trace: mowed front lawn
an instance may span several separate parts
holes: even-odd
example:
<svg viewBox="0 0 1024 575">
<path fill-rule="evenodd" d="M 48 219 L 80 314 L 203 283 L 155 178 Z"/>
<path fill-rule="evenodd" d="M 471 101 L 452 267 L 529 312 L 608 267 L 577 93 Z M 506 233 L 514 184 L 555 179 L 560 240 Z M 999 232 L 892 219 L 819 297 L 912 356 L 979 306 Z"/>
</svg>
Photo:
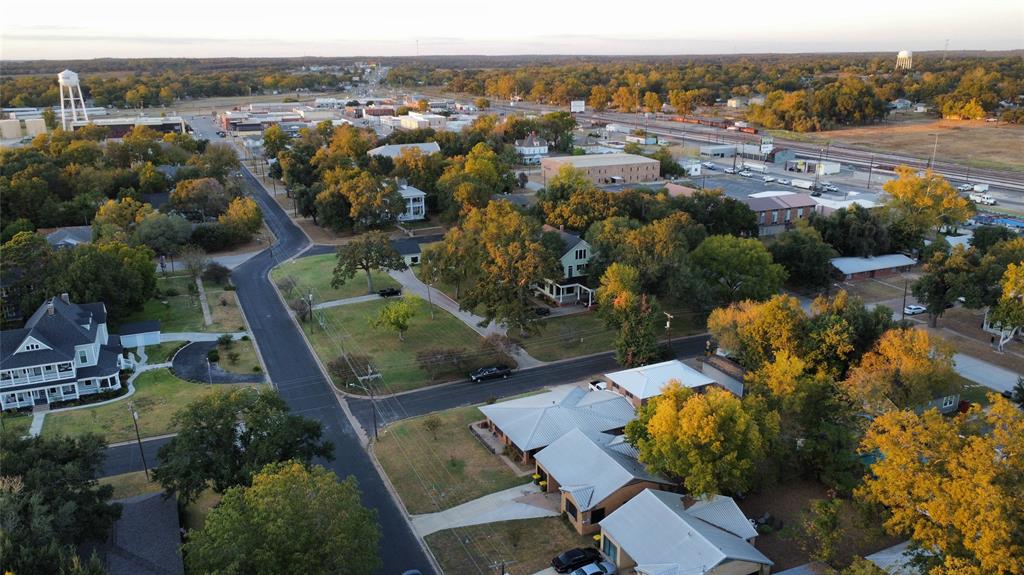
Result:
<svg viewBox="0 0 1024 575">
<path fill-rule="evenodd" d="M 66 435 L 74 436 L 92 432 L 104 436 L 108 444 L 135 439 L 135 431 L 128 407 L 131 402 L 140 416 L 138 421 L 140 436 L 147 437 L 163 435 L 175 431 L 170 421 L 175 412 L 197 399 L 211 393 L 216 393 L 248 385 L 244 384 L 217 385 L 213 386 L 189 382 L 176 378 L 168 369 L 160 369 L 142 373 L 134 382 L 136 393 L 132 396 L 113 403 L 63 412 L 50 413 L 45 418 L 42 432 L 44 436 Z"/>
<path fill-rule="evenodd" d="M 32 417 L 31 413 L 17 412 L 19 413 L 0 413 L 0 422 L 2 422 L 2 429 L 5 431 L 10 431 L 20 436 L 26 435 L 31 425 Z"/>
<path fill-rule="evenodd" d="M 468 428 L 470 423 L 486 419 L 477 407 L 463 407 L 406 420 L 390 425 L 380 433 L 374 452 L 410 514 L 420 514 L 440 511 L 488 494 L 530 482 L 530 476 L 519 477 L 496 455 L 483 446 Z M 432 417 L 440 421 L 439 427 L 432 433 L 424 422 Z M 446 571 L 450 573 L 461 573 L 465 570 Z"/>
<path fill-rule="evenodd" d="M 366 357 L 381 374 L 378 393 L 392 393 L 413 389 L 434 383 L 463 378 L 472 370 L 482 365 L 493 363 L 496 358 L 480 353 L 481 336 L 446 311 L 435 306 L 435 317 L 431 320 L 428 304 L 423 302 L 417 315 L 412 318 L 404 341 L 399 340 L 397 333 L 371 324 L 387 301 L 382 299 L 320 310 L 316 314 L 324 319 L 326 330 L 315 323 L 304 322 L 302 327 L 309 337 L 315 351 L 325 366 L 341 356 L 343 350 L 353 358 Z M 453 365 L 431 376 L 427 371 L 419 367 L 416 354 L 426 350 L 460 348 L 467 350 L 467 360 L 461 367 Z M 354 393 L 361 393 L 359 388 L 344 388 Z M 335 378 L 335 385 L 342 383 Z"/>
<path fill-rule="evenodd" d="M 234 373 L 245 374 L 249 374 L 261 372 L 262 368 L 256 353 L 253 342 L 249 340 L 234 340 L 229 347 L 222 345 L 218 345 L 218 350 L 220 359 L 218 365 L 226 371 Z M 232 363 L 230 355 L 234 353 L 239 355 Z"/>
<path fill-rule="evenodd" d="M 157 284 L 159 295 L 147 301 L 142 310 L 134 312 L 123 320 L 121 324 L 150 320 L 159 320 L 161 324 L 161 331 L 165 333 L 182 332 L 233 332 L 245 330 L 244 323 L 235 293 L 209 282 L 203 283 L 213 322 L 209 327 L 205 325 L 201 306 L 198 295 L 189 291 L 190 281 L 188 277 L 180 276 L 158 277 Z M 112 332 L 117 333 L 117 326 L 113 326 Z"/>
<path fill-rule="evenodd" d="M 439 562 L 445 573 L 478 573 L 481 566 L 488 567 L 492 561 L 499 559 L 507 562 L 507 572 L 517 574 L 531 574 L 550 567 L 551 559 L 565 551 L 578 547 L 593 547 L 595 542 L 592 538 L 579 535 L 563 516 L 498 522 L 436 532 L 425 537 L 425 541 Z"/>
<path fill-rule="evenodd" d="M 299 295 L 305 296 L 311 287 L 314 291 L 314 297 L 323 302 L 359 296 L 367 294 L 366 273 L 361 271 L 343 285 L 337 288 L 330 286 L 337 258 L 333 253 L 298 258 L 282 264 L 272 270 L 271 277 L 276 285 L 290 276 L 297 284 L 297 293 L 284 294 L 286 300 L 290 301 Z M 374 290 L 401 286 L 384 272 L 372 272 Z"/>
</svg>

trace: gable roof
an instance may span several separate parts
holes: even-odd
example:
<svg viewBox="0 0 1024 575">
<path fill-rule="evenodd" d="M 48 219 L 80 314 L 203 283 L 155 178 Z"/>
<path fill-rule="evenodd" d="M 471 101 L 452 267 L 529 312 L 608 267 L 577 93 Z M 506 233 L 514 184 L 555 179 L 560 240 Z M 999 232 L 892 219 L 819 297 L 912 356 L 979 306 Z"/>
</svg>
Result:
<svg viewBox="0 0 1024 575">
<path fill-rule="evenodd" d="M 92 240 L 92 226 L 72 226 L 70 227 L 58 228 L 45 236 L 46 241 L 53 247 L 73 247 L 82 244 L 89 244 Z"/>
<path fill-rule="evenodd" d="M 180 525 L 176 501 L 173 497 L 165 498 L 163 493 L 151 493 L 117 501 L 122 505 L 122 516 L 114 523 L 107 541 L 94 547 L 104 565 L 108 575 L 179 575 L 185 572 L 180 547 Z M 87 558 L 92 550 L 83 548 L 83 555 Z"/>
<path fill-rule="evenodd" d="M 367 156 L 385 156 L 393 159 L 399 156 L 403 149 L 412 148 L 418 148 L 425 156 L 436 152 L 440 152 L 440 145 L 436 142 L 426 142 L 424 143 L 417 143 L 395 144 L 380 146 L 367 151 Z"/>
<path fill-rule="evenodd" d="M 0 333 L 0 368 L 9 369 L 68 361 L 73 359 L 75 346 L 89 344 L 95 342 L 99 325 L 106 322 L 106 311 L 103 303 L 79 304 L 66 303 L 61 297 L 53 297 L 44 302 L 26 322 L 24 328 L 17 330 L 8 330 Z M 52 349 L 44 349 L 15 353 L 27 337 L 31 337 Z"/>
<path fill-rule="evenodd" d="M 398 190 L 400 194 L 403 198 L 422 197 L 426 196 L 425 192 L 413 186 L 405 184 L 400 185 Z"/>
<path fill-rule="evenodd" d="M 913 266 L 916 262 L 911 258 L 902 254 L 889 254 L 870 257 L 844 257 L 834 258 L 830 260 L 831 264 L 843 274 L 850 274 L 887 269 L 906 266 Z"/>
<path fill-rule="evenodd" d="M 561 486 L 562 490 L 570 493 L 581 511 L 586 511 L 595 507 L 621 488 L 636 481 L 648 481 L 670 485 L 669 480 L 648 473 L 643 465 L 627 451 L 610 447 L 613 443 L 618 446 L 627 445 L 617 442 L 622 437 L 603 434 L 589 435 L 578 429 L 572 429 L 543 449 L 535 455 L 536 460 Z"/>
<path fill-rule="evenodd" d="M 607 378 L 640 399 L 645 399 L 660 395 L 665 385 L 671 380 L 675 380 L 685 387 L 693 389 L 717 383 L 714 380 L 678 360 L 671 360 L 663 362 L 652 364 L 605 374 Z"/>
<path fill-rule="evenodd" d="M 523 452 L 545 447 L 572 429 L 578 429 L 588 434 L 607 432 L 623 427 L 636 416 L 630 403 L 618 394 L 600 390 L 587 390 L 579 387 L 567 386 L 544 393 L 485 406 L 479 409 Z"/>
<path fill-rule="evenodd" d="M 576 246 L 582 242 L 589 247 L 589 244 L 578 235 L 555 227 L 547 224 L 543 224 L 542 229 L 543 231 L 557 234 L 562 241 L 563 245 L 563 250 L 561 256 L 573 250 Z"/>
<path fill-rule="evenodd" d="M 698 503 L 685 510 L 680 494 L 646 489 L 601 521 L 601 527 L 637 564 L 635 568 L 638 572 L 653 574 L 685 574 L 705 573 L 721 563 L 731 560 L 767 565 L 773 565 L 771 561 L 745 540 L 755 536 L 756 532 L 731 498 L 715 495 L 704 504 Z"/>
<path fill-rule="evenodd" d="M 533 133 L 526 136 L 526 138 L 519 140 L 515 140 L 515 147 L 544 147 L 548 146 L 548 142 L 544 138 L 540 137 Z"/>
<path fill-rule="evenodd" d="M 801 208 L 809 208 L 813 209 L 818 203 L 809 194 L 786 192 L 785 193 L 769 195 L 753 195 L 745 197 L 741 201 L 747 204 L 750 209 L 755 212 L 762 212 L 782 209 Z"/>
<path fill-rule="evenodd" d="M 434 235 L 406 237 L 391 240 L 391 244 L 401 256 L 412 255 L 420 255 L 422 250 L 423 245 L 434 243 L 443 240 L 444 236 L 441 234 L 434 234 Z"/>
</svg>

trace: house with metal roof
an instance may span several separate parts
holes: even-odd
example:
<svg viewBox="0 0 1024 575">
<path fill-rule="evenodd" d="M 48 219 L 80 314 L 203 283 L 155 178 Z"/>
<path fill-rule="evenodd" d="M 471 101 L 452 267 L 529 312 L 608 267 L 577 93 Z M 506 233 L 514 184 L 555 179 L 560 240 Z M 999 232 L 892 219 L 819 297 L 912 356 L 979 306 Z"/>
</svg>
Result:
<svg viewBox="0 0 1024 575">
<path fill-rule="evenodd" d="M 842 275 L 844 280 L 854 280 L 889 276 L 908 271 L 916 264 L 915 260 L 903 254 L 889 254 L 867 257 L 838 257 L 830 260 L 831 265 Z"/>
<path fill-rule="evenodd" d="M 480 407 L 480 411 L 487 417 L 486 425 L 497 440 L 516 453 L 523 462 L 529 462 L 537 452 L 551 444 L 570 430 L 578 429 L 587 434 L 606 433 L 616 435 L 620 434 L 628 422 L 635 418 L 635 412 L 631 404 L 618 394 L 601 390 L 590 390 L 573 386 L 563 386 L 548 392 Z"/>
<path fill-rule="evenodd" d="M 757 532 L 732 498 L 716 495 L 687 504 L 686 498 L 677 493 L 647 489 L 631 499 L 601 522 L 601 551 L 623 573 L 631 572 L 642 575 L 768 575 L 773 562 L 754 547 Z"/>
<path fill-rule="evenodd" d="M 645 489 L 671 489 L 675 484 L 663 477 L 648 473 L 644 465 L 639 462 L 636 449 L 624 441 L 624 437 L 600 433 L 589 435 L 578 429 L 572 429 L 535 455 L 536 472 L 540 477 L 546 493 L 561 493 L 560 511 L 565 514 L 579 534 L 586 535 L 599 531 L 599 522 L 631 498 Z"/>
<path fill-rule="evenodd" d="M 731 380 L 721 383 L 677 360 L 661 362 L 605 374 L 604 378 L 609 382 L 609 389 L 624 396 L 637 409 L 651 398 L 660 395 L 664 387 L 674 381 L 685 387 L 698 392 L 704 391 L 710 386 L 722 387 L 740 397 L 744 394 L 742 385 L 737 387 Z"/>
<path fill-rule="evenodd" d="M 395 144 L 380 146 L 367 151 L 367 156 L 382 156 L 394 159 L 400 155 L 403 150 L 408 149 L 417 148 L 424 155 L 440 152 L 440 145 L 436 142 L 426 142 L 422 143 L 417 143 Z"/>
<path fill-rule="evenodd" d="M 123 357 L 119 336 L 109 336 L 107 329 L 107 314 L 104 303 L 72 304 L 66 294 L 47 300 L 26 322 L 24 328 L 0 331 L 0 409 L 13 409 L 77 399 L 85 395 L 121 389 L 120 370 L 131 367 L 131 361 Z"/>
</svg>

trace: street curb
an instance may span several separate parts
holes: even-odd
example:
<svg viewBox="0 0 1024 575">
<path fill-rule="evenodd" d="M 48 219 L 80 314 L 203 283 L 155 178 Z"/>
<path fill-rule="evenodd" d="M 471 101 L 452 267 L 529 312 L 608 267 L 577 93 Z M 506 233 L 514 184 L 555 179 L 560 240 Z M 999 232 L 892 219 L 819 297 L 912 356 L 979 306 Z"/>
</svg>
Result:
<svg viewBox="0 0 1024 575">
<path fill-rule="evenodd" d="M 141 442 L 146 443 L 146 442 L 176 437 L 177 433 L 172 433 L 155 436 L 152 436 L 141 439 Z M 108 448 L 125 446 L 128 445 L 135 445 L 140 442 L 137 440 L 129 440 L 115 443 L 111 443 L 107 445 Z"/>
</svg>

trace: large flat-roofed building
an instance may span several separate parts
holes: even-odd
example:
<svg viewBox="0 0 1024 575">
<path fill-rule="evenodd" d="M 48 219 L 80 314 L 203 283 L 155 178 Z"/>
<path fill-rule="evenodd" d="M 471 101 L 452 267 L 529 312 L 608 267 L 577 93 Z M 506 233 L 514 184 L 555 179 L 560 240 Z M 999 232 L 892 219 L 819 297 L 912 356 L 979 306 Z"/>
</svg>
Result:
<svg viewBox="0 0 1024 575">
<path fill-rule="evenodd" d="M 70 123 L 73 131 L 91 124 L 108 128 L 108 138 L 121 138 L 128 134 L 137 126 L 144 126 L 162 133 L 183 133 L 187 130 L 185 122 L 182 117 L 169 116 L 165 117 L 137 117 L 105 118 L 90 120 L 75 120 Z"/>
<path fill-rule="evenodd" d="M 596 184 L 604 184 L 646 182 L 657 180 L 659 176 L 660 161 L 638 155 L 622 153 L 602 154 L 545 158 L 541 162 L 542 170 L 545 181 L 557 175 L 562 166 L 569 165 L 581 171 L 592 182 Z"/>
</svg>

